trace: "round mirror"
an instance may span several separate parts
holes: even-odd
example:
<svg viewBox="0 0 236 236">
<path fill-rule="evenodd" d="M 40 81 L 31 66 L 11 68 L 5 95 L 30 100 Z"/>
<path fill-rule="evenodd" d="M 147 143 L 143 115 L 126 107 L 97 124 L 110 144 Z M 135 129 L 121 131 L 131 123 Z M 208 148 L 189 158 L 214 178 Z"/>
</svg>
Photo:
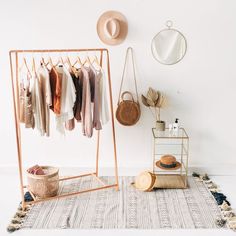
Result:
<svg viewBox="0 0 236 236">
<path fill-rule="evenodd" d="M 155 59 L 161 63 L 167 65 L 171 65 L 176 63 L 180 61 L 184 56 L 186 52 L 187 47 L 187 43 L 185 38 L 182 33 L 175 29 L 171 29 L 172 23 L 170 24 L 169 20 L 166 25 L 168 26 L 168 29 L 165 29 L 161 31 L 153 38 L 151 47 L 152 49 L 152 53 Z"/>
</svg>

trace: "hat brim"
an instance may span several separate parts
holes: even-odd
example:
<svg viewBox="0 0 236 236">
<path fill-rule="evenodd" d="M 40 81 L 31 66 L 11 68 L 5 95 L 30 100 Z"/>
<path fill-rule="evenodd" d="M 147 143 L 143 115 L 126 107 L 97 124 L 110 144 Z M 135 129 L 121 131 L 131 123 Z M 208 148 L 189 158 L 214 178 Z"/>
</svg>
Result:
<svg viewBox="0 0 236 236">
<path fill-rule="evenodd" d="M 115 11 L 108 11 L 104 13 L 103 13 L 98 20 L 97 25 L 97 32 L 99 37 L 103 43 L 110 45 L 117 45 L 122 43 L 125 39 L 127 35 L 128 31 L 128 24 L 126 19 L 124 15 L 119 12 Z M 105 32 L 104 31 L 104 25 L 109 18 L 114 18 L 118 20 L 120 24 L 120 32 L 118 36 L 116 38 L 112 39 L 106 36 Z"/>
<path fill-rule="evenodd" d="M 160 162 L 161 163 L 160 159 L 159 161 L 156 162 L 156 166 L 159 168 L 166 170 L 176 170 L 180 168 L 181 167 L 181 163 L 176 161 L 176 166 L 171 168 L 168 168 L 161 166 Z"/>
</svg>

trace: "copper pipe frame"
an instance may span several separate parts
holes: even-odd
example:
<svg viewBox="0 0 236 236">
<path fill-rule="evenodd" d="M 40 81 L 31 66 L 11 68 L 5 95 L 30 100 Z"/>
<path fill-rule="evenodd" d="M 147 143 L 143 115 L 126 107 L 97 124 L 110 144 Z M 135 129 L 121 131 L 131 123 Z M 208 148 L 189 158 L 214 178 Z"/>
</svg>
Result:
<svg viewBox="0 0 236 236">
<path fill-rule="evenodd" d="M 110 188 L 116 188 L 117 192 L 119 190 L 118 173 L 117 155 L 116 142 L 113 105 L 112 92 L 111 80 L 110 67 L 109 53 L 107 49 L 103 48 L 97 48 L 93 49 L 60 49 L 28 50 L 13 50 L 9 51 L 10 65 L 11 77 L 12 85 L 13 103 L 15 123 L 16 140 L 18 161 L 18 166 L 20 182 L 20 187 L 22 202 L 22 206 L 23 210 L 28 204 L 34 204 L 39 203 L 45 201 L 63 198 L 69 197 L 84 193 L 105 189 Z M 107 65 L 108 81 L 109 87 L 110 109 L 112 125 L 112 137 L 113 141 L 114 161 L 115 183 L 111 185 L 107 185 L 98 177 L 98 173 L 99 165 L 98 166 L 99 158 L 100 132 L 97 132 L 97 138 L 96 161 L 96 172 L 75 176 L 67 177 L 59 179 L 59 181 L 66 181 L 66 180 L 79 178 L 87 176 L 93 176 L 103 185 L 102 187 L 92 188 L 85 190 L 64 194 L 42 199 L 36 199 L 34 195 L 30 192 L 34 200 L 27 203 L 24 198 L 24 189 L 27 189 L 27 185 L 24 185 L 23 180 L 22 156 L 21 135 L 21 130 L 19 118 L 19 94 L 18 71 L 19 67 L 18 60 L 18 55 L 21 53 L 37 53 L 68 52 L 90 52 L 93 51 L 100 51 L 100 64 L 102 68 L 103 56 L 103 52 L 106 52 Z M 13 59 L 13 55 L 15 55 L 15 77 L 14 74 Z"/>
</svg>

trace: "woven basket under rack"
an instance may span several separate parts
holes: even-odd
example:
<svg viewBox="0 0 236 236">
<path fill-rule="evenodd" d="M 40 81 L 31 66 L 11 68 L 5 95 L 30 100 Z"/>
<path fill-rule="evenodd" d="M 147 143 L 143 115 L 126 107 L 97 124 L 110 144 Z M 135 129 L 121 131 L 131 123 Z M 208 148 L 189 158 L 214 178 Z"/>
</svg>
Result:
<svg viewBox="0 0 236 236">
<path fill-rule="evenodd" d="M 40 198 L 44 198 L 56 196 L 58 192 L 59 186 L 59 169 L 54 167 L 48 166 L 41 166 L 45 174 L 43 175 L 35 175 L 27 172 L 28 185 L 29 189 L 36 197 Z"/>
</svg>

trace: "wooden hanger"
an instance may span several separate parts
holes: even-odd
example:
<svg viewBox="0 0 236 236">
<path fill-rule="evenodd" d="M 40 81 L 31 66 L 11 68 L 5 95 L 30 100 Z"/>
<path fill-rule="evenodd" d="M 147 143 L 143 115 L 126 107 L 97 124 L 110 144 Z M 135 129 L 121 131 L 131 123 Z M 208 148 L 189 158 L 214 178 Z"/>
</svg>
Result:
<svg viewBox="0 0 236 236">
<path fill-rule="evenodd" d="M 26 67 L 27 71 L 31 78 L 32 75 L 30 70 L 29 69 L 28 64 L 27 66 L 27 62 L 24 56 L 23 59 L 23 63 L 20 69 L 19 70 L 21 71 L 24 65 Z"/>
<path fill-rule="evenodd" d="M 49 56 L 49 63 L 51 67 L 56 67 L 60 62 L 60 60 L 57 61 L 56 64 L 53 64 L 53 62 L 51 56 Z"/>
<path fill-rule="evenodd" d="M 59 62 L 58 65 L 60 63 L 64 65 L 65 65 L 66 61 L 65 63 L 62 57 L 63 56 L 60 56 Z"/>
<path fill-rule="evenodd" d="M 32 59 L 32 72 L 35 73 L 36 76 L 36 65 L 34 57 Z"/>
<path fill-rule="evenodd" d="M 76 61 L 73 65 L 73 68 L 77 63 L 81 66 L 83 66 L 85 64 L 83 63 L 82 62 L 79 56 L 78 56 Z"/>
<path fill-rule="evenodd" d="M 92 64 L 90 59 L 89 56 L 87 56 L 84 63 L 83 64 L 84 66 L 87 62 L 89 66 L 90 65 Z"/>
<path fill-rule="evenodd" d="M 66 57 L 66 61 L 69 66 L 70 70 L 74 73 L 75 73 L 76 68 L 73 66 L 68 56 Z M 76 63 L 75 62 L 75 64 L 76 64 Z"/>
<path fill-rule="evenodd" d="M 51 56 L 49 56 L 49 61 L 48 61 L 51 67 L 54 67 Z"/>
<path fill-rule="evenodd" d="M 25 65 L 24 61 L 24 59 L 22 63 L 19 67 L 19 72 L 21 72 L 21 71 Z"/>
<path fill-rule="evenodd" d="M 98 67 L 99 65 L 99 68 L 101 68 L 100 63 L 97 56 L 95 55 L 93 60 L 92 63 L 92 64 L 96 63 Z"/>
<path fill-rule="evenodd" d="M 70 60 L 68 56 L 66 57 L 67 61 L 67 62 L 70 67 L 71 69 L 72 67 L 72 65 Z"/>
<path fill-rule="evenodd" d="M 49 62 L 46 62 L 43 56 L 41 59 L 41 64 L 42 62 L 44 66 L 48 69 L 49 69 L 48 66 Z"/>
</svg>

